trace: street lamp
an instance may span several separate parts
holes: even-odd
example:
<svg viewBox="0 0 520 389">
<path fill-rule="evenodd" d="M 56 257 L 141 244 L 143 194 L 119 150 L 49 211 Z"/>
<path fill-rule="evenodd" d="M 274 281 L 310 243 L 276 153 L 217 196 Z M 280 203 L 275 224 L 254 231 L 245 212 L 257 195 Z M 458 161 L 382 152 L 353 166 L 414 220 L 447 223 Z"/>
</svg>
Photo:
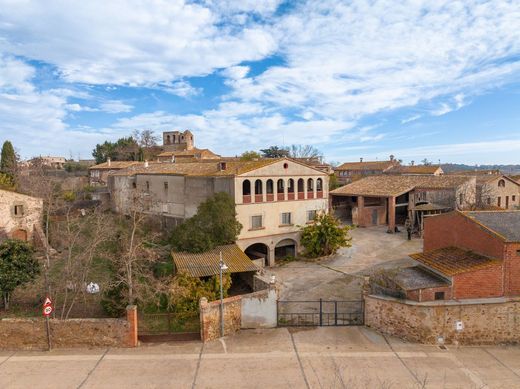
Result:
<svg viewBox="0 0 520 389">
<path fill-rule="evenodd" d="M 223 271 L 227 270 L 228 268 L 224 262 L 222 256 L 222 252 L 220 252 L 219 270 L 220 276 L 220 307 L 221 329 L 221 337 L 225 336 L 224 335 L 224 318 L 223 299 Z"/>
</svg>

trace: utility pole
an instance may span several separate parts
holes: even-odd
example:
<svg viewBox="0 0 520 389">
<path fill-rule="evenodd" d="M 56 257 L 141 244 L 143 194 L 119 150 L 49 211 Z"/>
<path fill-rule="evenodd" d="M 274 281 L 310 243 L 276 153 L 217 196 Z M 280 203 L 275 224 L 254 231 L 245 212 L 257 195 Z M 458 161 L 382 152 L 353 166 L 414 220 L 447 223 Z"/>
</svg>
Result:
<svg viewBox="0 0 520 389">
<path fill-rule="evenodd" d="M 228 268 L 223 261 L 222 252 L 220 252 L 219 270 L 220 280 L 220 308 L 221 330 L 221 337 L 225 336 L 224 335 L 224 317 L 223 296 L 223 271 L 227 270 Z"/>
</svg>

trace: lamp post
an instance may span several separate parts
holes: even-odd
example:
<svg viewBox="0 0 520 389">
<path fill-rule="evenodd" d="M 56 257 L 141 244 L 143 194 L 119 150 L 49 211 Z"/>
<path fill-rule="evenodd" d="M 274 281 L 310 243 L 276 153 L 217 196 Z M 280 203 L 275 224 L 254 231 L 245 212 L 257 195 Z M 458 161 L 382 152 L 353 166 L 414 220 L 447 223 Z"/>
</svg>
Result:
<svg viewBox="0 0 520 389">
<path fill-rule="evenodd" d="M 222 256 L 222 252 L 220 252 L 219 270 L 220 276 L 220 308 L 221 330 L 221 337 L 225 336 L 224 335 L 224 318 L 223 299 L 223 271 L 227 270 L 228 268 L 224 262 Z"/>
</svg>

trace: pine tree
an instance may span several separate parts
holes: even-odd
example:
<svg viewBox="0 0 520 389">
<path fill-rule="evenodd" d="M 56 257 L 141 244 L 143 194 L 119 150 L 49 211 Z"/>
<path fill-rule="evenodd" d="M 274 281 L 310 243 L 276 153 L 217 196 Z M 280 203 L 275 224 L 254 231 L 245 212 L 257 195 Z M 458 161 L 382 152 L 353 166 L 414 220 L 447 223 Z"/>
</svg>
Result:
<svg viewBox="0 0 520 389">
<path fill-rule="evenodd" d="M 12 143 L 9 141 L 5 141 L 2 147 L 0 165 L 0 172 L 5 173 L 3 174 L 13 175 L 16 169 L 16 155 Z"/>
</svg>

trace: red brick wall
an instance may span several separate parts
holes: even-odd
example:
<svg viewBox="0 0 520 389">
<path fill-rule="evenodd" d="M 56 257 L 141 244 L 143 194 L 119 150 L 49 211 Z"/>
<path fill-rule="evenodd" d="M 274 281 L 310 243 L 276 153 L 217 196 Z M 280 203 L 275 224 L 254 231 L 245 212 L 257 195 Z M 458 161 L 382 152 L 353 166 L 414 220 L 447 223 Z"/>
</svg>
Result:
<svg viewBox="0 0 520 389">
<path fill-rule="evenodd" d="M 506 270 L 505 284 L 506 288 L 506 294 L 509 296 L 515 296 L 520 295 L 520 254 L 517 253 L 520 249 L 520 243 L 509 243 L 505 245 L 505 252 L 504 254 Z"/>
<path fill-rule="evenodd" d="M 386 225 L 386 206 L 382 205 L 380 206 L 372 206 L 364 207 L 362 213 L 359 217 L 358 222 L 360 226 L 364 227 L 375 226 L 372 222 L 372 216 L 373 210 L 377 210 L 378 216 L 378 225 Z"/>
<path fill-rule="evenodd" d="M 503 296 L 504 289 L 503 286 L 503 267 L 501 264 L 482 269 L 453 276 L 453 298 L 457 299 L 480 298 L 498 297 Z"/>
<path fill-rule="evenodd" d="M 431 301 L 435 301 L 435 292 L 445 292 L 444 300 L 451 300 L 451 287 L 435 287 L 437 288 L 431 288 L 411 291 L 407 292 L 406 299 L 420 302 Z"/>
<path fill-rule="evenodd" d="M 457 212 L 445 214 L 426 218 L 424 224 L 424 251 L 428 251 L 443 247 L 454 246 L 464 248 L 493 258 L 502 259 L 504 251 L 504 242 L 499 238 L 493 235 L 485 229 Z"/>
</svg>

